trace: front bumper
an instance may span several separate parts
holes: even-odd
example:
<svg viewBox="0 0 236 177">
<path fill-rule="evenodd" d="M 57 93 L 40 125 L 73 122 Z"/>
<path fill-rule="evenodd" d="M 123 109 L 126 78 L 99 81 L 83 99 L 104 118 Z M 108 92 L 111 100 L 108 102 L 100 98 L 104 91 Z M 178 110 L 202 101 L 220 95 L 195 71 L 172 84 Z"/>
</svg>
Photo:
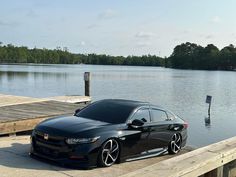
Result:
<svg viewBox="0 0 236 177">
<path fill-rule="evenodd" d="M 180 146 L 184 147 L 185 147 L 185 146 L 187 142 L 188 134 L 187 133 L 187 129 L 186 129 L 181 132 L 182 140 L 182 145 Z"/>
<path fill-rule="evenodd" d="M 51 144 L 45 140 L 42 140 L 38 139 L 34 136 L 32 136 L 31 139 L 31 146 L 30 155 L 33 157 L 38 157 L 41 159 L 52 161 L 60 164 L 81 168 L 86 168 L 93 167 L 97 165 L 97 159 L 99 151 L 99 147 L 98 143 L 86 144 L 77 145 L 71 146 L 65 144 L 58 146 L 60 145 Z"/>
</svg>

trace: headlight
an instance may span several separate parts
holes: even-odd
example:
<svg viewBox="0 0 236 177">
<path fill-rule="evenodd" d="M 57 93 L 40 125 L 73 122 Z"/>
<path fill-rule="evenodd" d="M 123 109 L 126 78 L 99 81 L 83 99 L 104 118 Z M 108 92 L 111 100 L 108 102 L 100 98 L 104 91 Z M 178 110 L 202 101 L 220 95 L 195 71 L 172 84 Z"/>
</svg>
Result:
<svg viewBox="0 0 236 177">
<path fill-rule="evenodd" d="M 35 131 L 36 131 L 34 128 L 31 134 L 31 136 L 35 135 Z"/>
<path fill-rule="evenodd" d="M 66 143 L 69 144 L 79 144 L 92 143 L 96 141 L 101 137 L 99 135 L 98 137 L 90 138 L 70 138 L 66 139 Z"/>
</svg>

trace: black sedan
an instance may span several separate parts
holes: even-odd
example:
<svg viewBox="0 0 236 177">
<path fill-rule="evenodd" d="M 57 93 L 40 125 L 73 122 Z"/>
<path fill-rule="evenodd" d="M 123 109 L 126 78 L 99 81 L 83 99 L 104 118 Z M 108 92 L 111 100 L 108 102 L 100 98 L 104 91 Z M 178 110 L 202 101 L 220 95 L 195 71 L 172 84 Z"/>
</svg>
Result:
<svg viewBox="0 0 236 177">
<path fill-rule="evenodd" d="M 168 151 L 171 154 L 177 154 L 186 143 L 187 137 L 187 130 L 188 124 L 176 115 L 169 111 L 162 108 L 145 102 L 131 101 L 129 100 L 109 99 L 95 102 L 89 105 L 81 110 L 77 110 L 73 116 L 63 117 L 58 117 L 46 120 L 36 126 L 32 133 L 31 140 L 31 155 L 51 160 L 65 164 L 75 165 L 79 167 L 85 167 L 100 166 L 107 167 L 119 162 L 128 161 L 156 156 Z"/>
</svg>

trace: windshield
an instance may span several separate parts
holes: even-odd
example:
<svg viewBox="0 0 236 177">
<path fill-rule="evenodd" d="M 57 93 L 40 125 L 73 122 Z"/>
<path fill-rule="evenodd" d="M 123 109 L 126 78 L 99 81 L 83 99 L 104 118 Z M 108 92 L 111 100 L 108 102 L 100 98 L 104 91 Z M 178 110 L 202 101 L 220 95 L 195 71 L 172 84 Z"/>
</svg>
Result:
<svg viewBox="0 0 236 177">
<path fill-rule="evenodd" d="M 134 107 L 129 105 L 117 103 L 110 101 L 102 101 L 100 102 L 96 102 L 90 105 L 79 112 L 77 113 L 76 114 L 77 117 L 81 117 L 99 121 L 111 123 L 115 124 L 124 123 L 125 123 L 131 112 L 133 111 Z"/>
</svg>

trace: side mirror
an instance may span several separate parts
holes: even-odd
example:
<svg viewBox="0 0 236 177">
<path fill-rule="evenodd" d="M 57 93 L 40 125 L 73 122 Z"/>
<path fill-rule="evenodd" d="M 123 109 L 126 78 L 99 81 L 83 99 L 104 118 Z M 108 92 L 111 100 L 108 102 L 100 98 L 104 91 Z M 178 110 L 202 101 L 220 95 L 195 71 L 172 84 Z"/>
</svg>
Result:
<svg viewBox="0 0 236 177">
<path fill-rule="evenodd" d="M 79 112 L 80 112 L 81 109 L 79 109 L 75 110 L 74 116 L 75 115 Z"/>
<path fill-rule="evenodd" d="M 135 128 L 141 127 L 144 123 L 143 121 L 138 119 L 134 119 L 131 123 L 130 125 Z"/>
</svg>

